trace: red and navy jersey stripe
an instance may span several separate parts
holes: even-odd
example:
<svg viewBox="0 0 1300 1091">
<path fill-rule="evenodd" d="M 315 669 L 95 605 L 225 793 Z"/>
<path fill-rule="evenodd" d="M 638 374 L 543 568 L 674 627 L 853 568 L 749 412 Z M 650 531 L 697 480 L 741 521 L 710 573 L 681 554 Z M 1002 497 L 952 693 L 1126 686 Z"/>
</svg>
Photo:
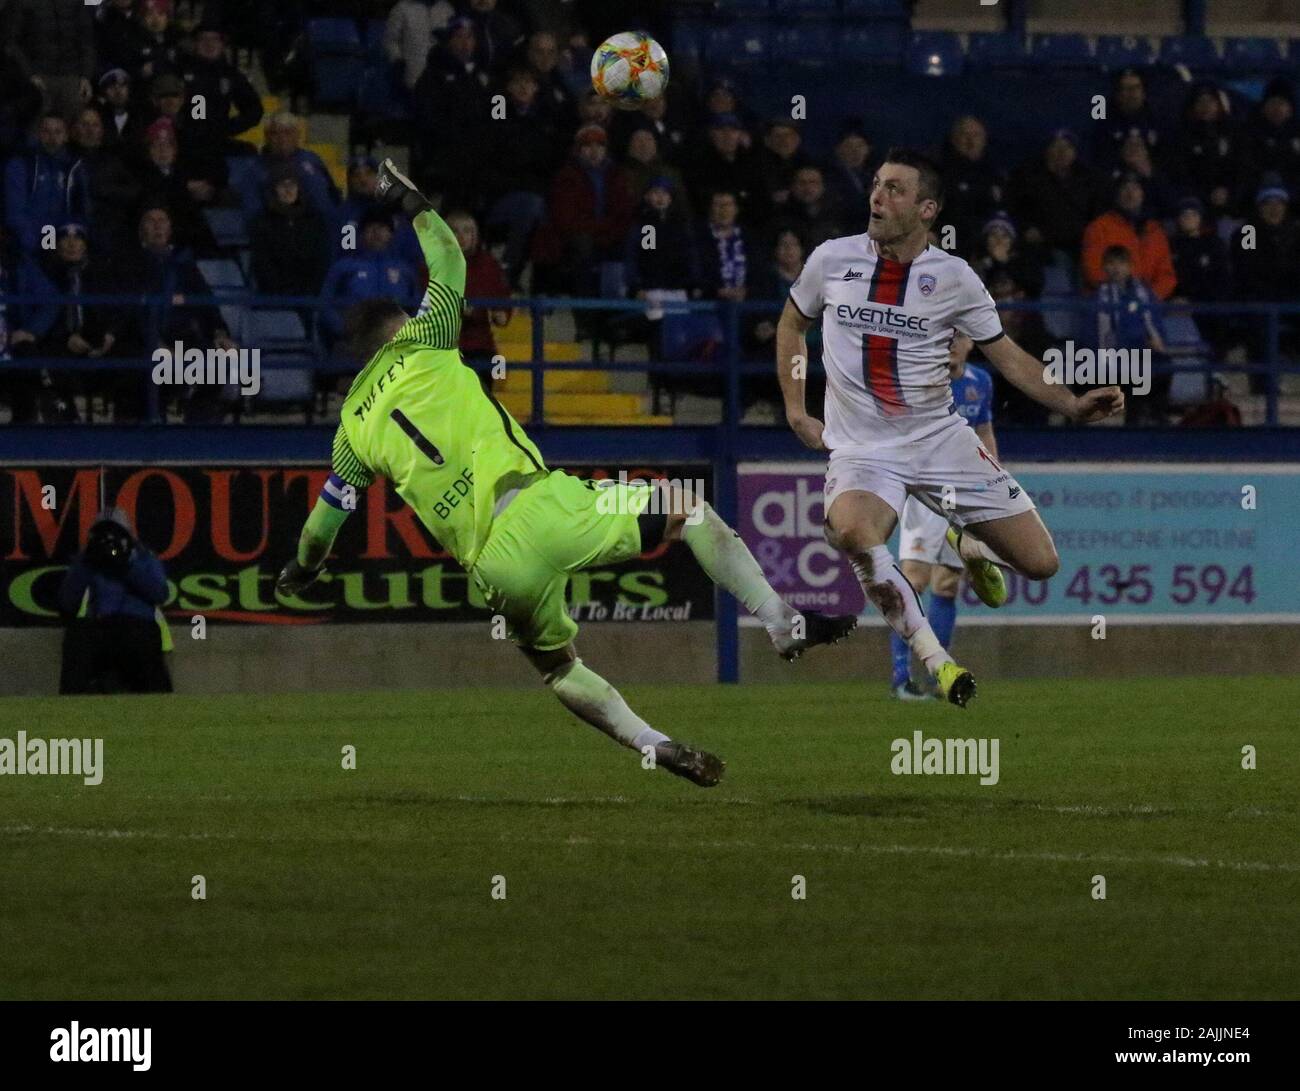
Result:
<svg viewBox="0 0 1300 1091">
<path fill-rule="evenodd" d="M 872 395 L 885 416 L 903 415 L 907 410 L 899 381 L 898 364 L 898 339 L 874 334 L 864 334 L 862 346 L 864 386 Z M 911 265 L 897 262 L 878 256 L 869 285 L 868 300 L 885 305 L 900 306 L 904 303 Z"/>
</svg>

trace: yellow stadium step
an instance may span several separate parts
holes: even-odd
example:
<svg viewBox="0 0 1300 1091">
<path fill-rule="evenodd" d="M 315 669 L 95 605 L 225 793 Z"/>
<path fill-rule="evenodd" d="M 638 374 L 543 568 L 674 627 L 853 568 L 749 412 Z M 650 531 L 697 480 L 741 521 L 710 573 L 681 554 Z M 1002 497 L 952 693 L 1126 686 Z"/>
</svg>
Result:
<svg viewBox="0 0 1300 1091">
<path fill-rule="evenodd" d="M 531 359 L 532 351 L 531 340 L 520 341 L 503 337 L 499 329 L 495 329 L 494 333 L 498 351 L 510 361 L 525 361 Z M 545 360 L 549 362 L 561 362 L 566 363 L 577 362 L 583 359 L 579 346 L 572 343 L 558 342 L 545 342 L 543 348 Z"/>
<path fill-rule="evenodd" d="M 594 421 L 586 417 L 573 417 L 558 415 L 548 415 L 546 421 L 548 425 L 567 426 L 578 426 L 598 424 L 616 424 L 621 427 L 628 426 L 641 426 L 664 427 L 672 426 L 675 422 L 671 416 L 663 415 L 649 415 L 614 421 Z"/>
<path fill-rule="evenodd" d="M 548 395 L 553 392 L 601 394 L 609 392 L 610 375 L 600 370 L 579 370 L 547 370 L 543 372 L 544 389 Z M 499 393 L 508 393 L 531 397 L 533 373 L 521 367 L 507 368 L 506 377 L 496 388 Z"/>
<path fill-rule="evenodd" d="M 547 421 L 563 418 L 572 422 L 591 423 L 628 423 L 642 416 L 642 397 L 636 394 L 616 393 L 558 393 L 546 397 L 544 405 Z M 500 401 L 511 414 L 521 420 L 527 420 L 531 414 L 531 399 L 523 394 L 506 392 L 499 395 Z"/>
</svg>

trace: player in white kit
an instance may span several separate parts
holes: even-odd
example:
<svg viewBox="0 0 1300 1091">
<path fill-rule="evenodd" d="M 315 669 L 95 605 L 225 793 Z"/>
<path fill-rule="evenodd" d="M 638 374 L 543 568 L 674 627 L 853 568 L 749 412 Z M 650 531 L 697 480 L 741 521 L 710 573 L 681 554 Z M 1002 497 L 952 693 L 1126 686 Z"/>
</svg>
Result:
<svg viewBox="0 0 1300 1091">
<path fill-rule="evenodd" d="M 870 222 L 866 234 L 829 240 L 813 250 L 791 291 L 777 329 L 777 366 L 789 423 L 806 447 L 830 452 L 824 497 L 827 541 L 848 555 L 865 593 L 923 662 L 947 700 L 964 707 L 976 691 L 972 674 L 952 661 L 930 628 L 919 600 L 886 546 L 909 494 L 943 512 L 954 528 L 950 538 L 979 597 L 991 606 L 1001 605 L 1007 595 L 998 563 L 1034 579 L 1050 578 L 1059 563 L 1052 540 L 1025 491 L 993 458 L 955 410 L 947 372 L 948 346 L 957 332 L 971 338 L 1008 380 L 1034 399 L 1076 421 L 1091 423 L 1123 410 L 1123 392 L 1112 386 L 1076 396 L 1065 386 L 1045 383 L 1042 363 L 1019 348 L 1003 331 L 995 304 L 968 263 L 928 243 L 928 233 L 943 205 L 941 173 L 927 157 L 909 150 L 892 148 L 873 180 Z M 823 325 L 823 363 L 826 373 L 825 423 L 808 414 L 805 400 L 806 330 L 821 317 Z"/>
</svg>

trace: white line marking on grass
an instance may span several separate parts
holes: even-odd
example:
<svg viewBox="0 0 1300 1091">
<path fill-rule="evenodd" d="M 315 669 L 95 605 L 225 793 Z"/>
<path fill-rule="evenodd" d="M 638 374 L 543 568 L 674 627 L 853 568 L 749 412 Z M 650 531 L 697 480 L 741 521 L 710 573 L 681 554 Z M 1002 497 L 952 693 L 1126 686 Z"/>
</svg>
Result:
<svg viewBox="0 0 1300 1091">
<path fill-rule="evenodd" d="M 26 825 L 0 826 L 0 835 L 32 835 L 78 836 L 90 838 L 119 839 L 138 838 L 164 840 L 237 840 L 242 839 L 232 834 L 189 833 L 165 831 L 42 827 Z"/>
<path fill-rule="evenodd" d="M 1300 873 L 1300 864 L 1281 862 L 1223 860 L 1177 856 L 1133 856 L 1078 853 L 1006 851 L 1002 852 L 951 846 L 796 844 L 765 844 L 747 841 L 721 841 L 674 843 L 656 839 L 656 848 L 674 848 L 735 849 L 792 852 L 830 852 L 849 855 L 928 855 L 1010 861 L 1123 864 L 1172 866 L 1186 868 L 1217 868 L 1229 870 Z M 589 839 L 586 843 L 614 847 L 630 846 L 632 842 Z M 501 840 L 543 845 L 555 842 L 505 836 Z"/>
<path fill-rule="evenodd" d="M 1189 868 L 1213 868 L 1238 871 L 1300 873 L 1300 863 L 1226 860 L 1180 856 L 1135 856 L 1042 851 L 1034 852 L 1012 850 L 997 852 L 974 848 L 951 846 L 893 845 L 791 844 L 767 844 L 749 841 L 718 841 L 673 843 L 655 840 L 657 848 L 700 849 L 733 849 L 792 852 L 821 852 L 851 855 L 929 855 L 1002 861 L 1065 863 L 1091 863 Z M 110 839 L 203 840 L 252 841 L 279 843 L 318 840 L 310 837 L 290 837 L 137 830 L 44 827 L 13 825 L 0 827 L 0 835 L 44 835 Z M 589 845 L 607 847 L 627 847 L 641 843 L 618 839 L 608 841 L 574 834 L 562 841 L 510 837 L 507 833 L 498 840 L 508 843 L 557 846 Z M 412 838 L 375 837 L 341 838 L 345 841 L 371 842 L 377 839 L 391 843 L 408 842 Z"/>
</svg>

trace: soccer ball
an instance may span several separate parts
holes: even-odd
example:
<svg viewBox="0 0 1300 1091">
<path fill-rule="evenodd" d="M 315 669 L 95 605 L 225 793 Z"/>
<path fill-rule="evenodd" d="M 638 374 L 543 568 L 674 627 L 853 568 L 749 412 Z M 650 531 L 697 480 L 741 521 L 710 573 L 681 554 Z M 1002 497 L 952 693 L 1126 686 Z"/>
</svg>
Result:
<svg viewBox="0 0 1300 1091">
<path fill-rule="evenodd" d="M 628 31 L 612 35 L 596 49 L 591 62 L 591 77 L 594 90 L 605 100 L 618 109 L 634 110 L 664 93 L 669 77 L 669 62 L 666 52 L 660 44 L 646 33 L 639 31 Z"/>
</svg>

